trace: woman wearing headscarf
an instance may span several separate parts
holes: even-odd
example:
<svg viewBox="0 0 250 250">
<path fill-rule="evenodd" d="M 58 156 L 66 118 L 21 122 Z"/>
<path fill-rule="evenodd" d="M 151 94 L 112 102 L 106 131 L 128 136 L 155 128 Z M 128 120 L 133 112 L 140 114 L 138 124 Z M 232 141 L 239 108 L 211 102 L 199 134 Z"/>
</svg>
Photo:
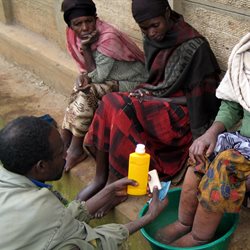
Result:
<svg viewBox="0 0 250 250">
<path fill-rule="evenodd" d="M 77 64 L 81 75 L 78 77 L 66 111 L 62 127 L 62 136 L 67 148 L 67 163 L 65 167 L 66 171 L 73 167 L 78 163 L 86 158 L 86 153 L 83 149 L 83 139 L 91 122 L 99 100 L 107 93 L 114 91 L 131 91 L 140 83 L 147 80 L 148 74 L 145 69 L 144 62 L 144 55 L 131 39 L 126 35 L 107 23 L 101 20 L 97 17 L 95 3 L 91 0 L 64 0 L 62 4 L 62 10 L 64 13 L 64 19 L 67 25 L 66 34 L 68 51 Z"/>
<path fill-rule="evenodd" d="M 178 220 L 166 227 L 158 230 L 155 238 L 164 243 L 179 247 L 190 247 L 207 243 L 212 240 L 224 213 L 238 213 L 244 200 L 245 193 L 250 191 L 250 130 L 249 126 L 250 120 L 250 33 L 247 33 L 233 49 L 229 59 L 227 72 L 216 91 L 216 96 L 222 100 L 220 108 L 213 124 L 203 135 L 195 140 L 189 149 L 190 161 L 190 166 L 187 171 L 184 182 L 182 186 L 182 192 L 178 212 Z M 238 132 L 227 132 L 241 122 Z"/>
<path fill-rule="evenodd" d="M 105 185 L 109 176 L 110 180 L 127 175 L 129 154 L 133 152 L 137 143 L 142 143 L 146 145 L 146 150 L 151 156 L 150 168 L 157 170 L 162 180 L 173 179 L 184 171 L 189 149 L 193 139 L 202 134 L 210 125 L 218 110 L 219 102 L 215 95 L 215 90 L 218 85 L 220 70 L 214 55 L 206 39 L 200 35 L 197 31 L 184 21 L 182 16 L 171 10 L 167 0 L 132 0 L 132 13 L 143 34 L 143 42 L 147 68 L 150 73 L 148 81 L 139 85 L 134 93 L 114 93 L 106 95 L 103 99 L 97 110 L 88 133 L 85 138 L 85 144 L 95 146 L 97 150 L 96 160 L 97 164 L 96 175 L 93 181 L 81 195 L 85 198 L 88 198 Z"/>
</svg>

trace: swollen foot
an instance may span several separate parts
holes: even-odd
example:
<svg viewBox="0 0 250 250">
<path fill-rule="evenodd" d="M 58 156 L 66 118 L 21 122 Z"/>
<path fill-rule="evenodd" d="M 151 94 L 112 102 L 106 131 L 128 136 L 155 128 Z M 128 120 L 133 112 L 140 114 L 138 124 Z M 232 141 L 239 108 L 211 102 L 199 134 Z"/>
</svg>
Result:
<svg viewBox="0 0 250 250">
<path fill-rule="evenodd" d="M 173 223 L 163 228 L 159 229 L 156 233 L 154 237 L 156 240 L 165 244 L 169 244 L 174 241 L 178 239 L 191 231 L 191 226 L 188 226 L 183 224 L 178 220 Z"/>
</svg>

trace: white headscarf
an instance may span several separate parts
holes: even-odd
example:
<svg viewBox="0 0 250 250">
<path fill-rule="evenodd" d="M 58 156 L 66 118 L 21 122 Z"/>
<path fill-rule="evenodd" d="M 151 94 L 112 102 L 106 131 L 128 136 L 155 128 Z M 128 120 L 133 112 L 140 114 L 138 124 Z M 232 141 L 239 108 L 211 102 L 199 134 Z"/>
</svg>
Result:
<svg viewBox="0 0 250 250">
<path fill-rule="evenodd" d="M 246 110 L 250 112 L 250 33 L 247 33 L 233 49 L 228 62 L 228 69 L 225 75 L 216 91 L 216 96 L 221 99 L 226 100 L 233 101 L 238 103 Z"/>
</svg>

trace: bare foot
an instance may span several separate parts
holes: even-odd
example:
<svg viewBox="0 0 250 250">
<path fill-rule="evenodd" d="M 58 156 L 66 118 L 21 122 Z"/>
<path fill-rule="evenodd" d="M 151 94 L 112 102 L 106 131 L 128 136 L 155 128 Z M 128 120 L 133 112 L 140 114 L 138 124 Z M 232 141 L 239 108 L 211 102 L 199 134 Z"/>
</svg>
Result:
<svg viewBox="0 0 250 250">
<path fill-rule="evenodd" d="M 117 197 L 116 197 L 109 202 L 111 203 L 108 203 L 100 209 L 95 213 L 95 218 L 100 218 L 107 214 L 110 210 L 119 204 L 123 202 L 127 199 L 127 196 L 119 196 Z"/>
<path fill-rule="evenodd" d="M 154 237 L 156 240 L 165 244 L 169 244 L 174 241 L 191 231 L 191 226 L 188 226 L 183 224 L 178 220 L 173 223 L 163 228 L 159 229 L 156 233 Z"/>
<path fill-rule="evenodd" d="M 67 154 L 65 168 L 65 172 L 67 172 L 74 167 L 79 163 L 85 160 L 88 156 L 88 154 L 83 150 L 82 149 L 81 153 L 73 151 L 74 152 L 68 151 Z"/>
<path fill-rule="evenodd" d="M 60 132 L 62 140 L 63 140 L 66 151 L 68 149 L 71 143 L 72 135 L 72 134 L 69 130 L 65 129 L 62 129 Z"/>
<path fill-rule="evenodd" d="M 100 218 L 107 214 L 110 210 L 122 202 L 124 202 L 127 198 L 127 196 L 117 196 L 119 197 L 114 197 L 111 202 L 106 204 L 105 206 L 98 210 L 95 214 L 95 218 Z M 118 180 L 118 177 L 116 176 L 111 172 L 109 172 L 108 180 L 107 181 L 107 185 L 112 183 Z"/>
</svg>

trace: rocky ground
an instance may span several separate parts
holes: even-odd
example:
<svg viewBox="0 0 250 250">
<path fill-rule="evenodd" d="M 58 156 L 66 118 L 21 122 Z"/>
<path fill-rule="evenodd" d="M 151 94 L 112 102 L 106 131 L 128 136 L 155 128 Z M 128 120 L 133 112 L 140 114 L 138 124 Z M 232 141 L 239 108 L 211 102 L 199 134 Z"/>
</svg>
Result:
<svg viewBox="0 0 250 250">
<path fill-rule="evenodd" d="M 21 115 L 33 115 L 40 116 L 45 114 L 49 114 L 55 118 L 59 125 L 61 124 L 65 108 L 67 104 L 67 97 L 57 92 L 43 83 L 43 80 L 31 73 L 15 65 L 9 63 L 0 57 L 0 69 L 1 67 L 0 76 L 0 117 L 6 122 L 7 122 Z M 229 250 L 250 250 L 250 210 L 245 209 L 240 212 L 240 223 L 232 239 Z"/>
</svg>

